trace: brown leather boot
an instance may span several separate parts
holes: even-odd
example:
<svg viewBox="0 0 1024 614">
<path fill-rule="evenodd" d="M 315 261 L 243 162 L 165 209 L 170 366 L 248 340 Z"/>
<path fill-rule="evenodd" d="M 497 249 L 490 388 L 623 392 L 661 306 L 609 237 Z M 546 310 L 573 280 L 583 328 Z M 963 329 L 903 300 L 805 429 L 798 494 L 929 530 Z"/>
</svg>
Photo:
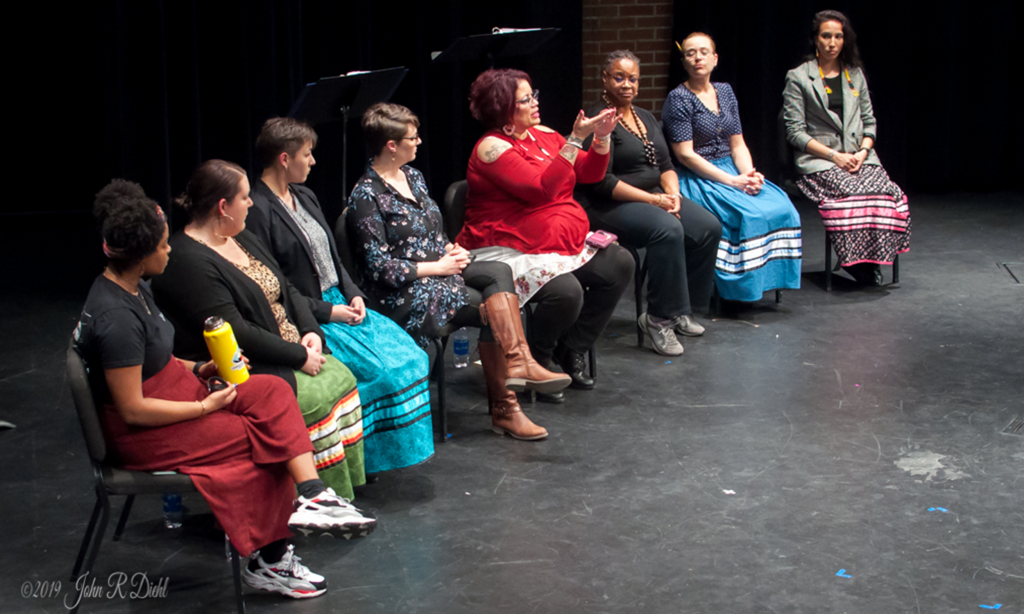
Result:
<svg viewBox="0 0 1024 614">
<path fill-rule="evenodd" d="M 506 377 L 506 366 L 505 355 L 496 342 L 478 342 L 477 346 L 484 371 L 488 394 L 488 403 L 491 415 L 492 429 L 495 433 L 508 435 L 516 439 L 529 441 L 543 439 L 549 435 L 546 429 L 535 424 L 523 413 L 518 403 L 515 392 L 508 390 L 504 384 Z"/>
<path fill-rule="evenodd" d="M 507 376 L 505 387 L 514 391 L 532 390 L 548 394 L 556 392 L 568 386 L 572 381 L 570 376 L 549 371 L 536 362 L 531 354 L 523 331 L 517 295 L 511 293 L 498 293 L 488 298 L 480 307 L 481 317 L 484 323 L 489 325 L 496 340 L 504 352 L 504 357 L 507 363 Z"/>
</svg>

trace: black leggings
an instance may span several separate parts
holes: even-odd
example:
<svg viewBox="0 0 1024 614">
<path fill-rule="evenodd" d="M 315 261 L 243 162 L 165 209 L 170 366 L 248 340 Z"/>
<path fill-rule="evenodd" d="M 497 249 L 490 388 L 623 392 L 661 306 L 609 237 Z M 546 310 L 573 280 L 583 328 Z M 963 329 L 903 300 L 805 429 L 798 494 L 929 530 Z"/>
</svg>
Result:
<svg viewBox="0 0 1024 614">
<path fill-rule="evenodd" d="M 472 327 L 480 329 L 479 341 L 488 342 L 494 341 L 490 327 L 483 325 L 480 315 L 479 307 L 482 303 L 495 294 L 506 292 L 515 293 L 511 269 L 506 263 L 489 261 L 471 263 L 461 273 L 470 296 L 470 304 L 463 307 L 451 318 L 451 323 L 459 327 Z"/>
<path fill-rule="evenodd" d="M 528 302 L 534 307 L 529 334 L 530 347 L 534 358 L 546 365 L 559 343 L 578 354 L 586 353 L 604 330 L 611 318 L 615 308 L 632 278 L 635 268 L 632 256 L 623 247 L 613 244 L 601 250 L 584 266 L 572 272 L 558 276 L 546 283 Z"/>
</svg>

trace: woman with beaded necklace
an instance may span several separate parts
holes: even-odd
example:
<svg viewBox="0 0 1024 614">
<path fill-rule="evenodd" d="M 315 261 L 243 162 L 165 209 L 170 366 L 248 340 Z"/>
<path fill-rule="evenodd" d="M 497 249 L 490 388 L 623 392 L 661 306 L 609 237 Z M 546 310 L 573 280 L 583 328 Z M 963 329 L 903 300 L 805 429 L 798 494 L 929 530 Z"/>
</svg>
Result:
<svg viewBox="0 0 1024 614">
<path fill-rule="evenodd" d="M 714 277 L 715 257 L 721 235 L 721 225 L 711 213 L 679 194 L 679 183 L 660 124 L 650 112 L 632 105 L 638 94 L 641 61 L 629 50 L 616 50 L 608 55 L 602 73 L 604 88 L 602 99 L 587 111 L 591 117 L 607 107 L 614 107 L 621 119 L 611 134 L 609 166 L 602 182 L 577 187 L 576 197 L 586 211 L 593 229 L 601 229 L 615 233 L 623 243 L 635 248 L 646 248 L 649 280 L 647 296 L 648 311 L 640 316 L 640 326 L 651 337 L 654 351 L 664 355 L 680 355 L 684 350 L 675 335 L 700 336 L 705 330 L 693 317 L 694 311 L 707 311 Z"/>
<path fill-rule="evenodd" d="M 857 280 L 867 285 L 882 285 L 879 264 L 890 264 L 897 254 L 909 251 L 911 223 L 906 195 L 889 177 L 875 152 L 876 123 L 853 29 L 845 15 L 837 11 L 821 11 L 813 18 L 811 32 L 814 56 L 787 74 L 783 110 L 788 142 L 798 151 L 795 162 L 801 177 L 797 184 L 806 196 L 817 203 L 832 245 L 835 249 L 841 265 Z"/>
</svg>

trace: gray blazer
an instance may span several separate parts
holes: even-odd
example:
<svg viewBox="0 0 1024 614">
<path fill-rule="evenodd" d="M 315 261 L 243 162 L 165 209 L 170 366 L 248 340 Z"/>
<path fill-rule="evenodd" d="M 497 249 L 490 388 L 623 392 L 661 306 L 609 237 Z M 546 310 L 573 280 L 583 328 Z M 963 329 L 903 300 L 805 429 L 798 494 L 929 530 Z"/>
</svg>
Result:
<svg viewBox="0 0 1024 614">
<path fill-rule="evenodd" d="M 860 96 L 854 96 L 843 74 L 842 82 L 843 102 L 843 118 L 828 110 L 828 97 L 815 60 L 811 60 L 787 72 L 784 94 L 783 117 L 785 123 L 787 142 L 798 151 L 795 157 L 795 167 L 800 174 L 810 174 L 834 168 L 834 163 L 806 152 L 807 143 L 813 139 L 826 146 L 844 153 L 854 153 L 859 149 L 864 135 L 876 140 L 876 125 L 867 85 L 860 69 L 850 69 L 850 79 Z M 865 159 L 864 164 L 882 166 L 873 148 Z"/>
</svg>

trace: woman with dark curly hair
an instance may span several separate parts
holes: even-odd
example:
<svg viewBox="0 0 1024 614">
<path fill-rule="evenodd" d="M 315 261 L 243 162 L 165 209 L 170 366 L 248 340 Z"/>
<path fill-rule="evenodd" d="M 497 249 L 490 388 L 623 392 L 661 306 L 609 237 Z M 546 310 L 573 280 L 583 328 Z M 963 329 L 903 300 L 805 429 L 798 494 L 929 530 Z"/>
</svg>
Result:
<svg viewBox="0 0 1024 614">
<path fill-rule="evenodd" d="M 153 281 L 154 292 L 175 328 L 174 350 L 184 357 L 196 360 L 209 357 L 203 334 L 205 320 L 215 315 L 230 323 L 240 346 L 250 358 L 252 372 L 278 375 L 292 386 L 316 451 L 315 461 L 322 479 L 342 497 L 353 498 L 353 487 L 366 483 L 363 463 L 361 408 L 355 378 L 347 368 L 324 349 L 323 334 L 311 312 L 308 301 L 291 284 L 265 246 L 244 228 L 250 203 L 248 178 L 238 165 L 220 160 L 210 160 L 199 166 L 193 174 L 179 203 L 189 218 L 188 224 L 168 241 L 177 254 L 163 275 Z"/>
<path fill-rule="evenodd" d="M 581 109 L 567 138 L 540 124 L 539 95 L 525 72 L 509 69 L 490 69 L 477 77 L 470 89 L 470 111 L 487 128 L 470 157 L 467 172 L 468 188 L 464 226 L 456 241 L 472 251 L 478 260 L 504 262 L 512 268 L 520 305 L 534 304 L 534 316 L 530 331 L 530 346 L 537 361 L 544 365 L 553 358 L 573 380 L 572 388 L 593 389 L 595 381 L 586 374 L 584 356 L 605 328 L 634 271 L 633 259 L 625 249 L 613 243 L 604 247 L 588 244 L 590 223 L 585 212 L 572 195 L 577 182 L 592 183 L 603 179 L 608 163 L 610 134 L 619 120 L 613 109 L 606 109 L 588 119 Z M 583 141 L 593 134 L 594 140 L 588 152 L 583 150 Z"/>
<path fill-rule="evenodd" d="M 297 598 L 315 597 L 326 591 L 326 580 L 301 564 L 288 543 L 289 527 L 304 533 L 328 533 L 344 537 L 366 521 L 351 506 L 325 488 L 315 469 L 312 448 L 292 391 L 282 379 L 254 374 L 242 385 L 209 392 L 204 381 L 216 374 L 215 364 L 176 359 L 171 353 L 174 331 L 157 306 L 145 277 L 161 275 L 169 260 L 168 231 L 161 208 L 134 183 L 115 179 L 97 195 L 95 207 L 108 264 L 92 285 L 75 332 L 75 348 L 89 367 L 92 389 L 103 409 L 100 416 L 107 440 L 124 468 L 142 471 L 175 471 L 189 475 L 242 557 L 260 550 L 243 572 L 243 580 L 251 586 Z M 296 484 L 299 492 L 297 509 L 292 506 Z"/>
<path fill-rule="evenodd" d="M 807 61 L 787 73 L 783 109 L 788 141 L 797 152 L 795 163 L 801 177 L 797 184 L 807 197 L 817 203 L 832 245 L 842 266 L 857 280 L 868 285 L 882 285 L 882 276 L 878 265 L 892 263 L 896 255 L 909 250 L 911 223 L 906 194 L 889 178 L 875 151 L 876 122 L 854 32 L 846 16 L 838 11 L 826 10 L 815 14 L 811 26 L 811 46 L 814 53 Z"/>
<path fill-rule="evenodd" d="M 379 102 L 364 113 L 362 124 L 369 151 L 375 152 L 364 174 L 353 190 L 346 220 L 349 233 L 356 243 L 362 278 L 375 306 L 405 328 L 422 346 L 446 324 L 480 328 L 478 347 L 487 385 L 492 430 L 522 440 L 538 440 L 547 437 L 547 431 L 530 420 L 521 410 L 514 390 L 532 389 L 544 393 L 555 393 L 571 383 L 567 376 L 549 372 L 534 361 L 525 343 L 510 267 L 498 262 L 472 262 L 466 249 L 450 243 L 444 233 L 440 210 L 429 195 L 422 174 L 407 164 L 415 160 L 419 139 L 419 119 L 405 106 Z"/>
</svg>

